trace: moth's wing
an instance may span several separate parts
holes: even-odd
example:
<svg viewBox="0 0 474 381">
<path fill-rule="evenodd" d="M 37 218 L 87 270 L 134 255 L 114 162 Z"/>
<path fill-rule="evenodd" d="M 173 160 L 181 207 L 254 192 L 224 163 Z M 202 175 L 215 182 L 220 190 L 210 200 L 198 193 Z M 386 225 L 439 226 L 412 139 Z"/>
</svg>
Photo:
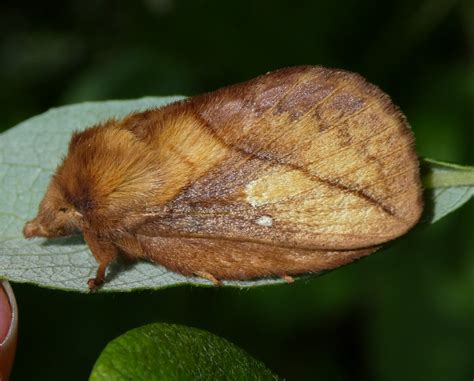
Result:
<svg viewBox="0 0 474 381">
<path fill-rule="evenodd" d="M 171 270 L 187 275 L 197 275 L 210 274 L 214 277 L 221 280 L 241 280 L 272 276 L 278 276 L 297 275 L 307 273 L 317 273 L 335 268 L 349 263 L 361 257 L 371 254 L 377 248 L 343 251 L 322 251 L 280 247 L 248 242 L 235 242 L 219 239 L 179 237 L 154 237 L 138 236 L 142 248 L 150 260 L 157 262 Z"/>
<path fill-rule="evenodd" d="M 404 118 L 385 94 L 356 74 L 316 67 L 302 67 L 277 71 L 242 84 L 222 89 L 208 95 L 192 98 L 186 106 L 200 122 L 201 128 L 206 130 L 206 140 L 210 137 L 228 149 L 225 157 L 182 190 L 138 230 L 147 235 L 172 235 L 221 238 L 318 249 L 353 249 L 377 245 L 400 236 L 416 223 L 422 211 L 421 190 L 417 157 L 414 149 L 413 136 Z M 193 153 L 191 149 L 186 156 L 192 160 Z"/>
</svg>

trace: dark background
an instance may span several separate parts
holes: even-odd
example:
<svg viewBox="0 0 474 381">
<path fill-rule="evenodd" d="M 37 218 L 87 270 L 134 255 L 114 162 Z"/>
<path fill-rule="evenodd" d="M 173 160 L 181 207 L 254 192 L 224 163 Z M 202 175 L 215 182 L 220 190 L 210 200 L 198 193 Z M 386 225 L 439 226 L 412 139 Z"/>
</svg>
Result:
<svg viewBox="0 0 474 381">
<path fill-rule="evenodd" d="M 211 1 L 139 0 L 133 1 L 3 1 L 0 6 L 0 131 L 55 106 L 83 101 L 140 97 L 146 95 L 196 94 L 253 77 L 275 68 L 304 64 L 320 64 L 359 72 L 386 91 L 405 112 L 415 131 L 419 156 L 474 165 L 474 4 L 473 0 L 321 1 Z M 181 287 L 153 292 L 149 291 L 129 294 L 82 295 L 15 284 L 21 319 L 18 353 L 11 380 L 85 380 L 99 354 L 108 341 L 131 328 L 157 321 L 180 323 L 206 329 L 237 344 L 288 380 L 471 380 L 474 376 L 474 205 L 473 201 L 433 226 L 413 233 L 393 247 L 327 275 L 289 285 L 246 290 Z"/>
</svg>

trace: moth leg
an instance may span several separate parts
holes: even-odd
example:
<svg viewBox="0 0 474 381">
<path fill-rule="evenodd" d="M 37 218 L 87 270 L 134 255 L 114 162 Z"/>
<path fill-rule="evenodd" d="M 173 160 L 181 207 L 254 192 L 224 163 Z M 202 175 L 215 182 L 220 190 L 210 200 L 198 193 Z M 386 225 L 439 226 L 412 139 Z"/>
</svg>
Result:
<svg viewBox="0 0 474 381">
<path fill-rule="evenodd" d="M 88 279 L 88 282 L 87 282 L 90 292 L 96 292 L 99 287 L 104 283 L 105 276 L 105 272 L 108 264 L 100 263 L 98 269 L 96 273 L 96 277 Z"/>
<path fill-rule="evenodd" d="M 109 264 L 117 258 L 118 254 L 118 248 L 111 241 L 107 240 L 100 239 L 96 234 L 89 232 L 84 232 L 84 238 L 90 249 L 92 253 L 99 265 L 95 278 L 88 279 L 88 286 L 91 292 L 97 291 L 97 288 L 104 283 L 106 270 Z"/>
<path fill-rule="evenodd" d="M 222 282 L 215 277 L 215 276 L 210 273 L 203 271 L 196 271 L 194 274 L 199 277 L 204 278 L 210 281 L 216 286 L 221 286 L 222 284 Z"/>
<path fill-rule="evenodd" d="M 294 278 L 291 276 L 284 274 L 286 275 L 281 275 L 280 277 L 288 283 L 292 283 L 294 282 Z"/>
</svg>

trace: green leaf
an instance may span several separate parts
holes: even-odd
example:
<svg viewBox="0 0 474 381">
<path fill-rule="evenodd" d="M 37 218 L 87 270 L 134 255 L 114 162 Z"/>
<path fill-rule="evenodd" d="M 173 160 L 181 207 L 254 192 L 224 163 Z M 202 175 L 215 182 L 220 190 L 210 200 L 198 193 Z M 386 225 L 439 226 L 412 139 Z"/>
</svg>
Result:
<svg viewBox="0 0 474 381">
<path fill-rule="evenodd" d="M 98 359 L 91 373 L 90 381 L 113 380 L 158 380 L 162 381 L 185 380 L 278 380 L 279 378 L 258 361 L 238 347 L 224 339 L 204 331 L 184 326 L 157 323 L 134 329 L 115 339 L 108 344 Z"/>
<path fill-rule="evenodd" d="M 447 163 L 442 162 L 430 159 L 422 159 L 423 184 L 425 189 L 425 209 L 423 222 L 433 223 L 460 207 L 469 200 L 474 194 L 474 167 Z"/>
<path fill-rule="evenodd" d="M 31 118 L 0 135 L 0 276 L 15 282 L 27 282 L 46 287 L 87 292 L 87 279 L 94 276 L 98 266 L 81 237 L 50 240 L 39 239 L 25 240 L 21 233 L 24 223 L 35 216 L 51 175 L 65 153 L 71 133 L 112 117 L 122 117 L 131 112 L 157 107 L 183 97 L 148 97 L 136 100 L 93 102 L 60 107 Z M 425 184 L 427 188 L 425 199 L 426 211 L 424 221 L 430 224 L 459 207 L 471 197 L 474 191 L 473 168 L 443 163 L 425 159 L 423 165 Z M 182 284 L 211 285 L 209 281 L 200 278 L 186 277 L 169 271 L 160 266 L 145 262 L 140 262 L 130 266 L 116 264 L 110 267 L 107 277 L 107 282 L 101 290 L 106 291 L 128 291 L 145 288 L 156 289 Z M 282 283 L 281 279 L 265 279 L 248 282 L 223 282 L 227 286 L 246 287 Z"/>
</svg>

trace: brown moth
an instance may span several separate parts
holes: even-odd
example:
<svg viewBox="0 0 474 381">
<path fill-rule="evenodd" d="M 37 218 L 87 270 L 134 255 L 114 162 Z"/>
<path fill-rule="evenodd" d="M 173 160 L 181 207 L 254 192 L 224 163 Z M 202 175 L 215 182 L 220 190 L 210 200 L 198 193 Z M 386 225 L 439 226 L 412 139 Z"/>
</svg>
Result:
<svg viewBox="0 0 474 381">
<path fill-rule="evenodd" d="M 414 148 L 414 138 L 404 116 L 381 90 L 354 73 L 320 67 L 303 66 L 278 70 L 248 81 L 152 110 L 131 114 L 120 120 L 109 120 L 73 135 L 67 155 L 56 171 L 39 208 L 38 216 L 24 226 L 24 237 L 54 237 L 82 233 L 99 266 L 96 276 L 87 283 L 92 290 L 103 283 L 107 266 L 120 256 L 131 259 L 144 258 L 181 274 L 203 277 L 217 284 L 222 280 L 241 280 L 273 276 L 292 281 L 292 276 L 332 269 L 372 253 L 383 244 L 400 236 L 416 224 L 423 209 L 418 161 Z"/>
</svg>

